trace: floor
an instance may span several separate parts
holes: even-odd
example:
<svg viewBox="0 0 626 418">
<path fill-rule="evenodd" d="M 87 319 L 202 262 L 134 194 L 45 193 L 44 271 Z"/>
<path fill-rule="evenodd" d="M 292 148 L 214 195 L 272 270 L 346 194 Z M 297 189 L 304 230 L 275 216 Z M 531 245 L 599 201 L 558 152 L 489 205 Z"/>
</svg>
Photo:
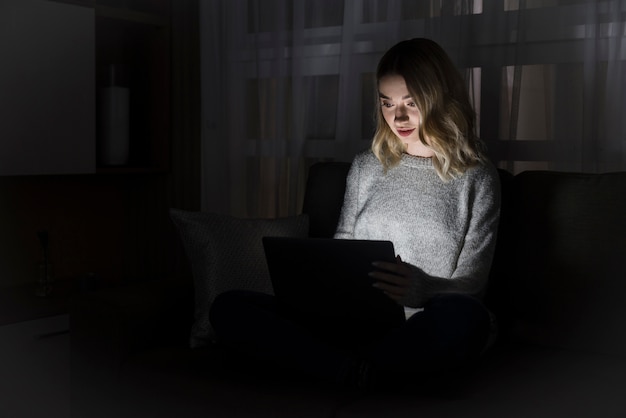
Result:
<svg viewBox="0 0 626 418">
<path fill-rule="evenodd" d="M 41 319 L 26 321 L 0 326 L 0 418 L 70 418 L 70 361 L 69 338 L 69 315 L 58 315 Z"/>
</svg>

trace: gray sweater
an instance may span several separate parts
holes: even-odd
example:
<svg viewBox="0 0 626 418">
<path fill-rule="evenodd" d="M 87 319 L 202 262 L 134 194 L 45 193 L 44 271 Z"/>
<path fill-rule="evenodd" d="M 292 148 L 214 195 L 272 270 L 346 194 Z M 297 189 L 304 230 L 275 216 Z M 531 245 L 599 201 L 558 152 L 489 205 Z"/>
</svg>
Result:
<svg viewBox="0 0 626 418">
<path fill-rule="evenodd" d="M 488 278 L 494 251 L 500 208 L 500 190 L 498 174 L 494 167 L 489 163 L 471 168 L 458 178 L 445 183 L 439 178 L 430 159 L 404 155 L 400 164 L 384 173 L 382 165 L 370 150 L 357 154 L 349 172 L 343 206 L 335 237 L 341 239 L 391 240 L 397 255 L 412 266 L 414 279 L 404 306 L 414 308 L 422 307 L 433 295 L 443 293 L 465 293 L 481 298 Z"/>
</svg>

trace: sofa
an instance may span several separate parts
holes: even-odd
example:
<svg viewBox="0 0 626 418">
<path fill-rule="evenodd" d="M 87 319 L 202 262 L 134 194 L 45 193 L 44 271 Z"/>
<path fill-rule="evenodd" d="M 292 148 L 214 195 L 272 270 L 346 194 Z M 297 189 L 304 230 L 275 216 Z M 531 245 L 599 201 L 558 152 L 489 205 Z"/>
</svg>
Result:
<svg viewBox="0 0 626 418">
<path fill-rule="evenodd" d="M 189 339 L 198 321 L 198 276 L 192 280 L 172 278 L 82 293 L 73 298 L 70 314 L 72 413 L 76 417 L 410 417 L 626 417 L 626 293 L 626 173 L 589 174 L 542 171 L 529 171 L 514 175 L 499 169 L 502 191 L 502 207 L 497 246 L 485 302 L 498 318 L 498 339 L 470 371 L 435 384 L 418 376 L 413 384 L 364 392 L 344 389 L 311 380 L 254 360 L 242 361 L 212 342 L 205 329 L 202 344 Z M 341 206 L 349 163 L 323 162 L 310 167 L 300 222 L 305 219 L 309 237 L 327 237 L 333 234 Z M 198 256 L 188 244 L 186 247 L 194 274 L 201 274 Z M 226 217 L 217 219 L 227 237 L 230 222 L 240 222 Z M 249 238 L 248 225 L 239 224 L 234 232 Z M 181 213 L 192 218 L 203 214 Z"/>
</svg>

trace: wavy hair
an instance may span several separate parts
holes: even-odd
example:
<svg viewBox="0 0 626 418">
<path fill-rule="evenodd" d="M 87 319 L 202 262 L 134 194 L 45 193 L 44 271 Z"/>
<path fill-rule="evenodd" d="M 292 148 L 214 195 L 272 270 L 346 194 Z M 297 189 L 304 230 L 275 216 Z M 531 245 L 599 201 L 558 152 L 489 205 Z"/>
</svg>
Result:
<svg viewBox="0 0 626 418">
<path fill-rule="evenodd" d="M 423 144 L 433 151 L 433 165 L 442 180 L 447 181 L 460 176 L 469 168 L 485 161 L 482 142 L 475 134 L 475 113 L 471 105 L 465 82 L 447 54 L 438 44 L 431 40 L 422 38 L 416 38 L 398 43 L 385 53 L 378 64 L 376 76 L 377 85 L 383 77 L 393 75 L 402 76 L 413 99 L 420 113 L 419 137 Z M 398 164 L 405 150 L 404 143 L 391 131 L 384 118 L 379 104 L 376 113 L 376 129 L 372 143 L 372 151 L 381 162 L 386 170 Z"/>
</svg>

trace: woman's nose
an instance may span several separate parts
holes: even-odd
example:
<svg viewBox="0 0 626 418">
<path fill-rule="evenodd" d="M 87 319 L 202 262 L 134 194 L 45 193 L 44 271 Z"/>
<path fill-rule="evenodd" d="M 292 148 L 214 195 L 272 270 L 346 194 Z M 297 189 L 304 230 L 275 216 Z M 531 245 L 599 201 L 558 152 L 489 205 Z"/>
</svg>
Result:
<svg viewBox="0 0 626 418">
<path fill-rule="evenodd" d="M 396 109 L 395 116 L 395 120 L 401 121 L 408 120 L 408 114 L 404 106 L 397 106 Z"/>
</svg>

